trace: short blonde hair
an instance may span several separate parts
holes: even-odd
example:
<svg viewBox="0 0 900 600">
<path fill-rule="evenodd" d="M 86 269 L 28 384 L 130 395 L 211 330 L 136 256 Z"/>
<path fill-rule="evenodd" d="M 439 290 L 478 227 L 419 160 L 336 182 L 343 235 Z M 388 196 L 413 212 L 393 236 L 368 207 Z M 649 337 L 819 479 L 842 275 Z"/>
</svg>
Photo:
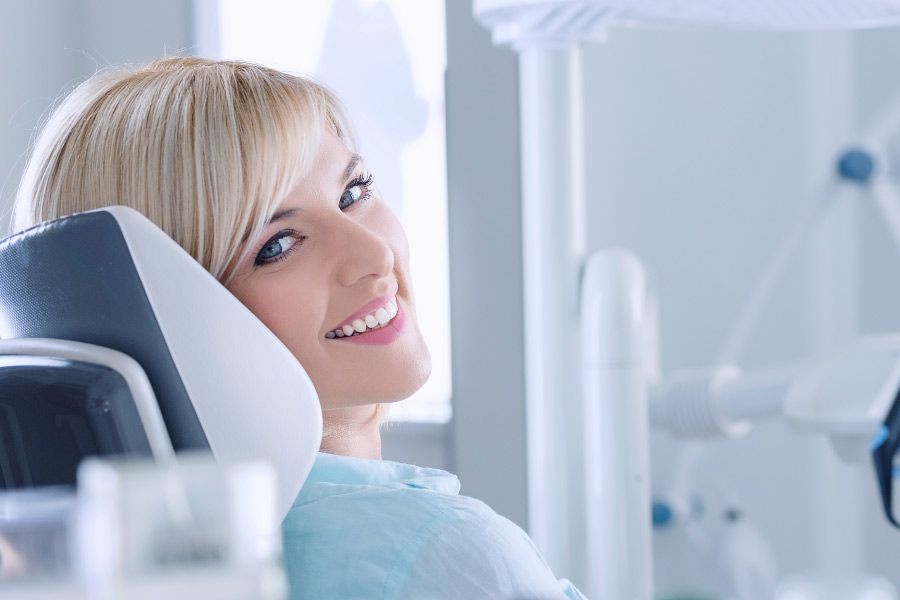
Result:
<svg viewBox="0 0 900 600">
<path fill-rule="evenodd" d="M 355 151 L 356 146 L 348 118 L 338 98 L 318 82 L 249 63 L 176 57 L 160 59 L 140 68 L 119 68 L 102 71 L 78 86 L 52 113 L 36 142 L 18 190 L 13 213 L 14 227 L 19 230 L 66 215 L 113 205 L 127 205 L 144 214 L 170 236 L 221 282 L 227 283 L 237 262 L 250 252 L 243 240 L 254 239 L 285 197 L 310 170 L 326 126 Z"/>
</svg>

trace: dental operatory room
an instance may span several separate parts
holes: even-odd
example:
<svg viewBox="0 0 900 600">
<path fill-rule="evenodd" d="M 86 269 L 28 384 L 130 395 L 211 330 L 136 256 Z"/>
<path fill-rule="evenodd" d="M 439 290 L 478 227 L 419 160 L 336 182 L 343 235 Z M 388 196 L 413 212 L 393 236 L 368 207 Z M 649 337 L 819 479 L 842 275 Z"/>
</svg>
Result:
<svg viewBox="0 0 900 600">
<path fill-rule="evenodd" d="M 0 0 L 0 481 L 0 600 L 900 600 L 900 0 Z"/>
</svg>

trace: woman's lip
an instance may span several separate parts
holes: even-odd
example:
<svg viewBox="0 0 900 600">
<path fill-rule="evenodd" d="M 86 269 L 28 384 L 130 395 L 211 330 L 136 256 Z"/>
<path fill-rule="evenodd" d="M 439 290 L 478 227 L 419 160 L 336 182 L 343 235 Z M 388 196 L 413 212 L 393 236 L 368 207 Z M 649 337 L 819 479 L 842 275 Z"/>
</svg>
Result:
<svg viewBox="0 0 900 600">
<path fill-rule="evenodd" d="M 336 339 L 336 341 L 366 345 L 384 345 L 392 342 L 399 338 L 403 334 L 407 320 L 405 310 L 400 305 L 398 300 L 398 313 L 388 324 L 374 329 L 369 330 L 363 333 Z"/>
<path fill-rule="evenodd" d="M 386 294 L 368 303 L 338 325 L 328 331 L 335 331 L 347 324 L 351 324 L 354 320 L 363 318 L 367 315 L 372 314 L 378 309 L 383 307 L 395 297 L 399 287 L 396 282 L 390 291 Z"/>
</svg>

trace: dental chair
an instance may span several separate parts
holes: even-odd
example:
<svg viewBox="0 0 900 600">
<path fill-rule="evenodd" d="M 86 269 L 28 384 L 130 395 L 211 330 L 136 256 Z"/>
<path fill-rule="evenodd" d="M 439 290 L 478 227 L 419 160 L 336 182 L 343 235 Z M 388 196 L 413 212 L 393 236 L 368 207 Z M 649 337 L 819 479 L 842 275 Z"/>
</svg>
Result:
<svg viewBox="0 0 900 600">
<path fill-rule="evenodd" d="M 314 386 L 294 356 L 261 322 L 178 245 L 142 215 L 126 207 L 110 207 L 48 222 L 0 241 L 0 490 L 75 484 L 76 467 L 83 458 L 94 455 L 148 457 L 165 462 L 181 451 L 210 450 L 217 459 L 266 459 L 278 475 L 277 509 L 284 518 L 313 465 L 321 441 L 322 415 Z"/>
</svg>

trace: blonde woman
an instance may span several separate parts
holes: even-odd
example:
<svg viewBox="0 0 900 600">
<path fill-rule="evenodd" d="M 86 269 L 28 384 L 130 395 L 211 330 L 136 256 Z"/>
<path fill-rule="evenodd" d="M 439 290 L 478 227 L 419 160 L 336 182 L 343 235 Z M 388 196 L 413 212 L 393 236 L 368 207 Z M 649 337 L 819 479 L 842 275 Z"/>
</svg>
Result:
<svg viewBox="0 0 900 600">
<path fill-rule="evenodd" d="M 122 203 L 139 210 L 172 237 L 258 317 L 291 350 L 313 381 L 322 405 L 325 434 L 314 468 L 283 524 L 285 559 L 294 598 L 582 598 L 572 584 L 555 578 L 525 533 L 478 501 L 458 495 L 459 481 L 449 473 L 381 460 L 380 405 L 408 398 L 430 374 L 430 358 L 417 323 L 405 234 L 378 191 L 362 158 L 356 152 L 350 124 L 334 94 L 315 82 L 251 64 L 190 58 L 165 58 L 138 69 L 114 69 L 97 74 L 74 90 L 55 110 L 38 139 L 16 197 L 14 217 L 17 230 L 69 214 Z"/>
</svg>

